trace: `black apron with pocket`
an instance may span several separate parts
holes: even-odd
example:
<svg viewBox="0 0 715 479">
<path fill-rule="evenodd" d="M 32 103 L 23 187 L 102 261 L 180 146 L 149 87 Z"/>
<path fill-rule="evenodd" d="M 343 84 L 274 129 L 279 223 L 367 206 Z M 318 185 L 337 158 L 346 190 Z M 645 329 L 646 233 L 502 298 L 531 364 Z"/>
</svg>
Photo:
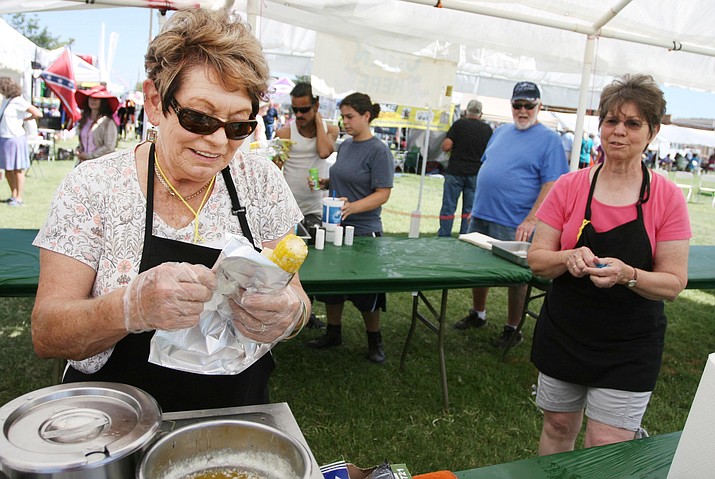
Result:
<svg viewBox="0 0 715 479">
<path fill-rule="evenodd" d="M 164 412 L 241 406 L 269 403 L 268 379 L 274 367 L 272 354 L 266 354 L 239 375 L 204 375 L 180 371 L 148 363 L 150 344 L 154 331 L 136 334 L 129 334 L 117 343 L 107 363 L 98 371 L 92 374 L 84 374 L 69 366 L 62 383 L 85 381 L 105 381 L 123 383 L 141 388 L 155 398 Z M 154 169 L 155 157 L 152 143 L 149 158 L 147 180 L 147 199 L 145 237 L 140 268 L 142 272 L 166 262 L 185 262 L 212 267 L 220 254 L 220 250 L 183 242 L 152 236 L 153 215 Z M 238 217 L 244 235 L 253 245 L 253 239 L 246 219 L 245 208 L 241 208 L 228 166 L 222 172 L 232 203 L 232 213 Z"/>
<path fill-rule="evenodd" d="M 547 375 L 564 381 L 587 386 L 639 392 L 652 391 L 660 369 L 666 325 L 663 301 L 649 300 L 633 292 L 624 285 L 615 285 L 610 288 L 597 288 L 588 277 L 576 278 L 567 272 L 554 279 L 546 296 L 535 329 L 531 357 L 538 370 Z M 599 257 L 614 257 L 633 267 L 646 271 L 652 271 L 652 248 L 643 220 L 642 204 L 650 197 L 650 178 L 646 166 L 642 165 L 643 180 L 637 204 L 637 218 L 607 231 L 598 233 L 591 224 L 591 203 L 600 168 L 594 172 L 584 216 L 589 222 L 583 229 L 575 247 L 587 246 Z"/>
</svg>

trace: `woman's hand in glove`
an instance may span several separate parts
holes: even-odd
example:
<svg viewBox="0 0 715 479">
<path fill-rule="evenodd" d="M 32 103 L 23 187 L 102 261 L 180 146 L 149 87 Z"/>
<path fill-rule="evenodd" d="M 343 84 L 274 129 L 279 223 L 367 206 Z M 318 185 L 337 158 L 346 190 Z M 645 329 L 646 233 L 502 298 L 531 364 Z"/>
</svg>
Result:
<svg viewBox="0 0 715 479">
<path fill-rule="evenodd" d="M 229 304 L 234 314 L 234 325 L 239 332 L 248 339 L 264 343 L 271 343 L 286 335 L 291 333 L 298 322 L 306 312 L 306 308 L 301 298 L 290 284 L 283 289 L 269 293 L 261 293 L 243 290 L 238 291 L 229 300 Z"/>
<path fill-rule="evenodd" d="M 216 275 L 205 266 L 186 263 L 164 263 L 140 274 L 130 282 L 124 293 L 124 316 L 126 329 L 130 332 L 139 332 L 153 330 L 177 330 L 191 327 L 197 324 L 205 302 L 212 298 L 212 292 L 216 287 Z"/>
</svg>

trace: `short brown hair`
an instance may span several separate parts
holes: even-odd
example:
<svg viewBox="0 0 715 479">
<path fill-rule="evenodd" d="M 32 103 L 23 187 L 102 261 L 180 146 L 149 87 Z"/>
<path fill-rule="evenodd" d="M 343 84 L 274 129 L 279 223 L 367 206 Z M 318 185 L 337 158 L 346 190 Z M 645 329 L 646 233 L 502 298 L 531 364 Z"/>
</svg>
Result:
<svg viewBox="0 0 715 479">
<path fill-rule="evenodd" d="M 4 97 L 9 99 L 21 96 L 22 92 L 22 89 L 19 83 L 18 83 L 9 77 L 0 77 L 0 92 Z"/>
<path fill-rule="evenodd" d="M 167 113 L 174 94 L 181 86 L 183 72 L 192 67 L 204 66 L 217 73 L 217 77 L 226 91 L 234 91 L 242 88 L 246 89 L 251 100 L 254 114 L 258 111 L 259 101 L 266 98 L 269 78 L 269 68 L 260 43 L 251 33 L 250 26 L 243 21 L 239 15 L 228 10 L 187 9 L 174 13 L 167 22 L 159 35 L 152 40 L 145 56 L 145 68 L 148 78 L 152 80 L 161 98 L 163 112 Z"/>
<path fill-rule="evenodd" d="M 643 120 L 648 124 L 651 135 L 655 134 L 655 129 L 660 125 L 662 117 L 666 114 L 666 103 L 663 92 L 654 80 L 652 76 L 643 74 L 627 74 L 617 78 L 610 84 L 604 88 L 601 94 L 599 106 L 599 129 L 607 114 L 618 111 L 626 103 L 634 103 L 637 107 Z"/>
</svg>

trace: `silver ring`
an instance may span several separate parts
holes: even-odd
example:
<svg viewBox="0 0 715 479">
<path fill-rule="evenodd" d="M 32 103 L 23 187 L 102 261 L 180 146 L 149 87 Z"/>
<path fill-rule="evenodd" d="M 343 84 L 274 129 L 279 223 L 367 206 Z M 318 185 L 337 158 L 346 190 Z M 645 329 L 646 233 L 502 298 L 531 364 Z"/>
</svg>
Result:
<svg viewBox="0 0 715 479">
<path fill-rule="evenodd" d="M 260 331 L 260 333 L 264 333 L 266 330 L 266 325 L 262 323 L 261 326 L 259 333 Z"/>
</svg>

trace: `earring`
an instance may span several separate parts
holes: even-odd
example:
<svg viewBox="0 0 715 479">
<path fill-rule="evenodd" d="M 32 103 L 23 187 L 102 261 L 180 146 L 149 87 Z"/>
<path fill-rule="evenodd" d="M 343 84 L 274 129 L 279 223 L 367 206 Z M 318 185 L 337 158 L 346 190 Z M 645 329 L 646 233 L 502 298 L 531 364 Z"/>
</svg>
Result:
<svg viewBox="0 0 715 479">
<path fill-rule="evenodd" d="M 154 128 L 152 127 L 147 130 L 147 138 L 146 138 L 148 142 L 155 143 L 157 138 L 157 135 L 158 131 Z"/>
</svg>

